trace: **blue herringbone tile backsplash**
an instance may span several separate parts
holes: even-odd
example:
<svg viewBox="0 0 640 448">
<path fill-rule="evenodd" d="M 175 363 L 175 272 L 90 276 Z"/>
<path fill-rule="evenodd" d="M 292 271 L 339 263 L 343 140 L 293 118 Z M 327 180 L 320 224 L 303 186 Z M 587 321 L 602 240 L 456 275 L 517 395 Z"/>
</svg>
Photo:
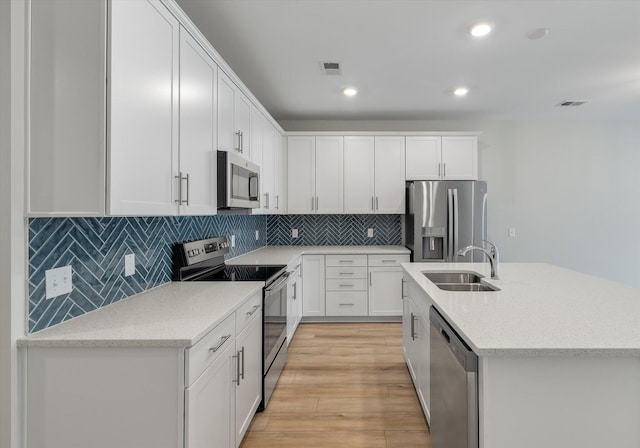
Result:
<svg viewBox="0 0 640 448">
<path fill-rule="evenodd" d="M 29 220 L 29 313 L 28 326 L 30 332 L 37 331 L 165 283 L 171 281 L 171 247 L 174 242 L 223 235 L 236 234 L 236 245 L 228 256 L 233 257 L 266 245 L 266 216 L 227 215 L 223 216 L 104 218 L 33 218 Z M 45 292 L 45 270 L 67 265 L 71 265 L 73 270 L 73 292 L 47 300 Z M 129 253 L 136 254 L 136 275 L 124 278 L 124 255 Z M 255 230 L 260 230 L 260 241 L 255 240 Z"/>
<path fill-rule="evenodd" d="M 401 245 L 401 215 L 271 215 L 267 217 L 268 239 L 268 245 Z M 298 229 L 298 238 L 291 238 L 291 231 L 294 228 Z M 372 238 L 367 238 L 367 231 L 370 227 L 375 231 Z"/>
</svg>

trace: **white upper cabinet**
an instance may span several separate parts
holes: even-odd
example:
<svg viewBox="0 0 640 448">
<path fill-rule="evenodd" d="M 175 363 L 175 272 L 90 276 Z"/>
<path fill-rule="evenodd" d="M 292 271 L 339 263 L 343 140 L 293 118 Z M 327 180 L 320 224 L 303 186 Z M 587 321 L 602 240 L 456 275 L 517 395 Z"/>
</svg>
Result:
<svg viewBox="0 0 640 448">
<path fill-rule="evenodd" d="M 315 136 L 288 136 L 287 155 L 287 175 L 288 179 L 287 194 L 287 209 L 289 214 L 308 214 L 313 213 L 315 206 Z"/>
<path fill-rule="evenodd" d="M 404 160 L 405 142 L 402 136 L 380 137 L 345 137 L 345 174 L 344 183 L 345 213 L 369 214 L 373 213 L 386 214 L 400 214 L 405 212 L 405 165 Z"/>
<path fill-rule="evenodd" d="M 27 211 L 28 215 L 99 216 L 105 213 L 106 95 L 106 2 L 64 2 L 38 1 L 31 3 L 30 92 L 30 139 L 27 157 L 27 186 L 28 192 Z"/>
<path fill-rule="evenodd" d="M 406 141 L 406 180 L 474 180 L 478 179 L 477 154 L 477 136 L 407 136 Z"/>
<path fill-rule="evenodd" d="M 275 152 L 276 132 L 274 127 L 265 120 L 263 123 L 263 144 L 261 174 L 262 172 L 262 197 L 261 201 L 262 207 L 265 212 L 271 214 L 275 209 L 274 191 L 275 185 Z"/>
<path fill-rule="evenodd" d="M 247 159 L 251 159 L 250 150 L 251 124 L 251 103 L 244 94 L 240 91 L 236 85 L 222 70 L 218 70 L 218 150 L 225 151 L 232 151 L 236 152 Z"/>
<path fill-rule="evenodd" d="M 216 105 L 215 90 L 217 66 L 209 56 L 188 32 L 181 27 L 180 52 L 180 122 L 179 171 L 175 174 L 179 180 L 178 193 L 180 200 L 180 214 L 199 215 L 215 214 L 217 209 L 216 199 L 216 178 L 215 121 Z"/>
<path fill-rule="evenodd" d="M 382 214 L 405 214 L 405 137 L 391 136 L 393 137 L 375 137 L 374 171 L 375 213 Z"/>
<path fill-rule="evenodd" d="M 288 213 L 293 214 L 334 214 L 343 212 L 343 164 L 343 137 L 320 137 L 288 137 Z"/>
<path fill-rule="evenodd" d="M 274 161 L 275 165 L 274 170 L 274 193 L 272 211 L 277 214 L 283 214 L 287 211 L 285 188 L 286 190 L 286 173 L 284 141 L 284 137 L 279 131 L 275 130 L 275 136 Z"/>
<path fill-rule="evenodd" d="M 349 136 L 344 138 L 345 143 L 344 156 L 344 213 L 369 214 L 374 213 L 375 208 L 374 185 L 374 137 L 370 136 Z"/>
<path fill-rule="evenodd" d="M 442 139 L 442 149 L 443 179 L 460 180 L 476 180 L 478 177 L 478 165 L 477 161 L 478 145 L 478 139 L 474 136 L 444 136 Z"/>
<path fill-rule="evenodd" d="M 109 186 L 108 213 L 112 215 L 169 215 L 177 213 L 178 183 L 174 176 L 178 166 L 177 141 L 178 136 L 179 46 L 179 22 L 158 0 L 130 1 L 116 0 L 111 3 L 111 73 L 110 84 L 108 182 Z"/>
</svg>

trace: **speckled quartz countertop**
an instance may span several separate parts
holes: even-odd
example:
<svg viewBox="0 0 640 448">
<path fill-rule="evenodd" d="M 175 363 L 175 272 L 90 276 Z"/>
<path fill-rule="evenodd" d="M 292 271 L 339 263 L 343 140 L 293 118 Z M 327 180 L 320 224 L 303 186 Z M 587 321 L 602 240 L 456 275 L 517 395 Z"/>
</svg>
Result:
<svg viewBox="0 0 640 448">
<path fill-rule="evenodd" d="M 262 290 L 264 282 L 172 282 L 154 289 L 104 307 L 18 340 L 18 347 L 55 346 L 120 346 L 188 347 L 193 345 L 227 317 L 240 305 Z"/>
<path fill-rule="evenodd" d="M 409 255 L 410 251 L 405 246 L 387 246 L 381 245 L 379 246 L 266 246 L 257 250 L 232 259 L 227 260 L 226 263 L 231 265 L 252 264 L 279 264 L 286 265 L 301 255 L 308 254 L 314 254 L 321 255 L 332 254 L 341 255 L 345 254 L 366 255 L 370 254 L 391 255 L 398 254 Z"/>
<path fill-rule="evenodd" d="M 534 263 L 504 263 L 500 265 L 500 280 L 489 279 L 489 265 L 485 263 L 406 263 L 401 265 L 408 275 L 431 299 L 438 310 L 479 356 L 640 356 L 640 289 L 551 265 Z M 501 289 L 494 292 L 453 292 L 441 290 L 424 276 L 423 271 L 455 270 L 474 271 L 486 276 L 484 281 Z"/>
</svg>

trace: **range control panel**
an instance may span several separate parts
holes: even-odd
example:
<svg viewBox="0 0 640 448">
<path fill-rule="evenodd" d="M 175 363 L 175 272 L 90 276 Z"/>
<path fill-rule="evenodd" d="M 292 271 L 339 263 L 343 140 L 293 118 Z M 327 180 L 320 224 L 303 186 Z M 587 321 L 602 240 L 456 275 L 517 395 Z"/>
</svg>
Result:
<svg viewBox="0 0 640 448">
<path fill-rule="evenodd" d="M 206 239 L 190 241 L 190 242 L 183 243 L 184 254 L 188 265 L 220 257 L 229 252 L 230 244 L 225 236 Z"/>
</svg>

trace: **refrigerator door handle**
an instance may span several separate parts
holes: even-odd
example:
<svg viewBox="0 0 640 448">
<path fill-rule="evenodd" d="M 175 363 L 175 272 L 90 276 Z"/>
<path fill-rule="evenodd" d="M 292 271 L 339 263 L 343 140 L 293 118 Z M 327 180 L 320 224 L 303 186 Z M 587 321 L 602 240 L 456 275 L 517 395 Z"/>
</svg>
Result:
<svg viewBox="0 0 640 448">
<path fill-rule="evenodd" d="M 453 196 L 453 190 L 448 188 L 447 193 L 447 250 L 445 260 L 449 262 L 453 261 L 453 249 L 454 227 L 454 223 L 455 215 L 454 217 Z"/>
<path fill-rule="evenodd" d="M 453 198 L 454 220 L 454 242 L 452 256 L 452 261 L 455 261 L 455 257 L 459 249 L 459 209 L 458 192 L 457 188 L 453 190 Z"/>
</svg>

